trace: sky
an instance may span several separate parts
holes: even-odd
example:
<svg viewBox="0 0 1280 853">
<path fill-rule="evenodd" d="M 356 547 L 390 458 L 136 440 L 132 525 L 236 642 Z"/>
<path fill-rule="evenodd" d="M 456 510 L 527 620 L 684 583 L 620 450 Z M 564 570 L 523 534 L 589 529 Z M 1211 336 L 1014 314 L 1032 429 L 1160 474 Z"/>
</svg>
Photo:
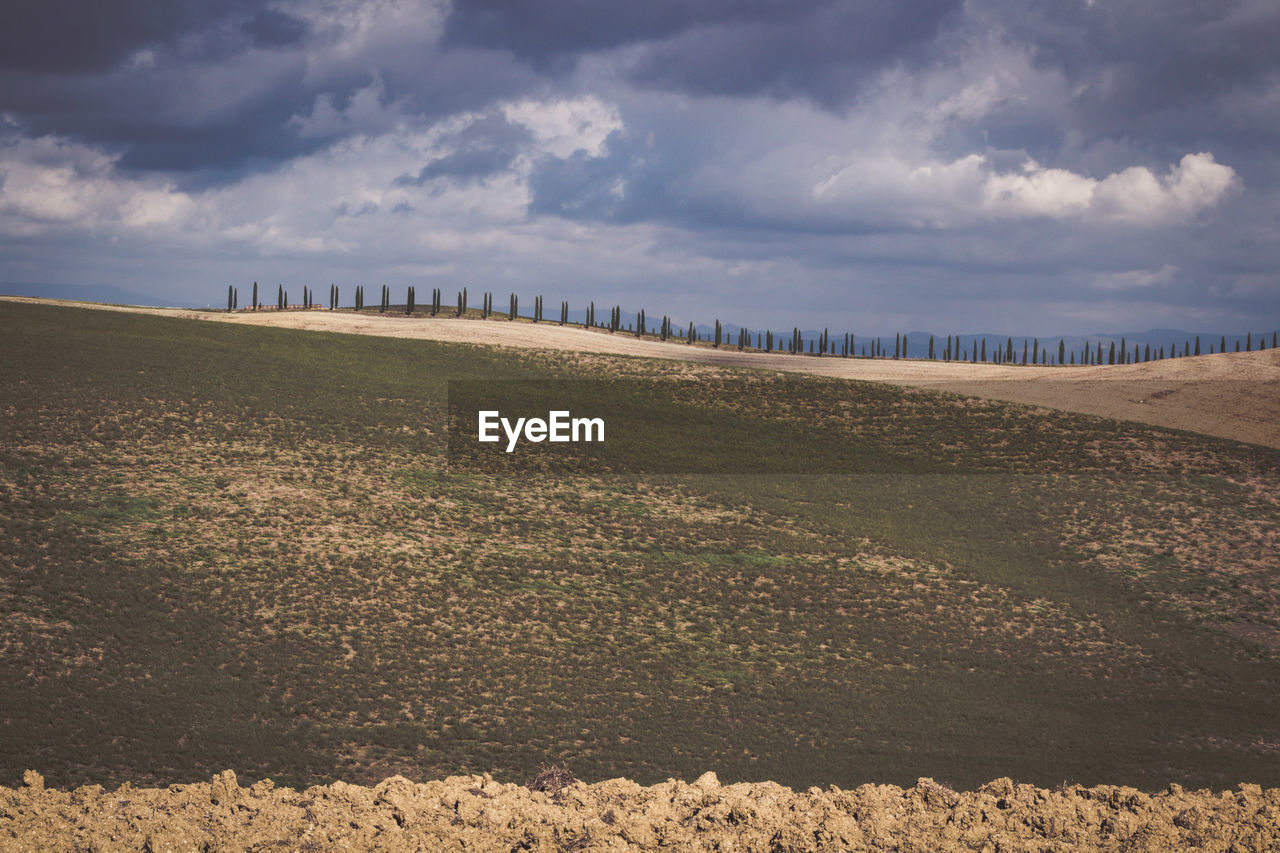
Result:
<svg viewBox="0 0 1280 853">
<path fill-rule="evenodd" d="M 410 2 L 406 0 L 168 0 L 8 0 L 0 41 L 0 282 L 108 284 L 191 304 L 225 304 L 226 286 L 315 287 L 418 289 L 489 291 L 581 307 L 589 300 L 689 322 L 853 330 L 1058 335 L 1169 328 L 1245 333 L 1280 328 L 1280 7 L 1272 0 L 1029 0 L 851 0 Z"/>
</svg>

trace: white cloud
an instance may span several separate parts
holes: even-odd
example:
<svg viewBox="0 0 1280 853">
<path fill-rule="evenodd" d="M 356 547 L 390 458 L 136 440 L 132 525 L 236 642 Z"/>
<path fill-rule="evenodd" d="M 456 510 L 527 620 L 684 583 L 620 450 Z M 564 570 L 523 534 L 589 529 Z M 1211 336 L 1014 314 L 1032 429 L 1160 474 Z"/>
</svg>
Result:
<svg viewBox="0 0 1280 853">
<path fill-rule="evenodd" d="M 1234 169 L 1216 162 L 1210 153 L 1188 154 L 1164 176 L 1157 176 L 1145 167 L 1132 167 L 1099 180 L 1064 169 L 1045 167 L 1029 159 L 1019 171 L 997 171 L 985 155 L 970 154 L 948 162 L 930 159 L 916 165 L 891 155 L 859 156 L 812 186 L 811 196 L 833 213 L 843 205 L 854 215 L 863 215 L 869 199 L 882 217 L 895 214 L 905 223 L 941 227 L 962 226 L 989 220 L 1043 219 L 1153 226 L 1184 223 L 1219 203 L 1239 181 Z"/>
<path fill-rule="evenodd" d="M 85 230 L 153 226 L 179 223 L 192 207 L 192 199 L 163 179 L 127 177 L 116 172 L 116 159 L 90 147 L 50 137 L 23 140 L 0 148 L 0 232 L 30 235 L 60 230 Z"/>
<path fill-rule="evenodd" d="M 1107 177 L 1096 185 L 1092 207 L 1108 219 L 1138 224 L 1176 223 L 1188 221 L 1204 210 L 1214 206 L 1240 181 L 1232 167 L 1217 163 L 1211 153 L 1186 154 L 1167 176 L 1158 177 L 1144 167 L 1133 167 Z"/>
<path fill-rule="evenodd" d="M 609 134 L 624 127 L 617 108 L 592 95 L 579 98 L 541 101 L 525 100 L 506 104 L 501 109 L 507 121 L 526 127 L 544 151 L 556 157 L 565 158 L 580 150 L 591 156 L 600 156 L 604 151 L 604 144 Z"/>
<path fill-rule="evenodd" d="M 990 173 L 983 162 L 983 208 L 998 216 L 1042 216 L 1058 218 L 1079 215 L 1087 212 L 1092 204 L 1096 182 L 1066 170 L 1042 167 L 1033 161 L 1028 161 L 1020 173 Z"/>
</svg>

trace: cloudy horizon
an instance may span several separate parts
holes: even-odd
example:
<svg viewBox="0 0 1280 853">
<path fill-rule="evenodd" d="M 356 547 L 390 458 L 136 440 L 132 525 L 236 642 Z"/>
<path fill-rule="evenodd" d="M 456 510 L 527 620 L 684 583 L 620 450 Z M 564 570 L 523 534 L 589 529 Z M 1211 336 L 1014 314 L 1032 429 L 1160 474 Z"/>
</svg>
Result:
<svg viewBox="0 0 1280 853">
<path fill-rule="evenodd" d="M 737 325 L 1055 336 L 1173 328 L 1245 333 L 1280 327 L 1280 9 L 1269 3 L 1014 3 L 1003 0 L 909 4 L 772 1 L 624 4 L 579 1 L 361 3 L 327 0 L 89 4 L 23 0 L 0 39 L 0 281 L 111 285 L 191 304 L 217 303 L 227 286 L 328 284 L 457 289 L 621 306 L 706 323 L 717 317 Z"/>
</svg>

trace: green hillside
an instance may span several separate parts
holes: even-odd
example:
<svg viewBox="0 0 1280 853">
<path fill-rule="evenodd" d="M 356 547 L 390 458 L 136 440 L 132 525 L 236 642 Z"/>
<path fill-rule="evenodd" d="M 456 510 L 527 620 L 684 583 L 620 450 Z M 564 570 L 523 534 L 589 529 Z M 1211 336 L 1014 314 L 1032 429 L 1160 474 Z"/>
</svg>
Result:
<svg viewBox="0 0 1280 853">
<path fill-rule="evenodd" d="M 16 784 L 30 767 L 54 785 L 188 782 L 224 769 L 289 785 L 484 772 L 522 781 L 544 764 L 565 762 L 580 779 L 626 776 L 645 784 L 715 770 L 723 780 L 772 779 L 791 786 L 907 783 L 926 775 L 964 788 L 1001 775 L 1036 784 L 1280 785 L 1278 546 L 1280 452 L 1183 433 L 888 386 L 632 359 L 518 352 L 427 342 L 292 331 L 0 302 L 0 786 Z M 486 466 L 445 452 L 446 394 L 450 379 L 609 379 L 607 406 L 724 441 L 690 444 L 666 474 L 635 472 L 636 445 L 608 444 L 579 464 Z"/>
</svg>

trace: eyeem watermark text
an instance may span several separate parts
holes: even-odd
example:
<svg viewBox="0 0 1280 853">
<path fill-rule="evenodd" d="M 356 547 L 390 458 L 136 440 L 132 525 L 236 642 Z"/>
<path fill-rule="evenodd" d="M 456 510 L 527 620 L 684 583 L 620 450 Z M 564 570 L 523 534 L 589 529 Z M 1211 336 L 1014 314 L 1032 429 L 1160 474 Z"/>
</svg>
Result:
<svg viewBox="0 0 1280 853">
<path fill-rule="evenodd" d="M 479 410 L 478 415 L 478 442 L 500 442 L 501 436 L 497 433 L 500 426 L 507 439 L 506 453 L 511 453 L 521 438 L 527 441 L 537 443 L 545 440 L 554 443 L 604 442 L 604 424 L 603 418 L 573 418 L 568 410 L 551 410 L 546 418 L 517 418 L 514 423 L 502 416 L 498 410 Z"/>
</svg>

